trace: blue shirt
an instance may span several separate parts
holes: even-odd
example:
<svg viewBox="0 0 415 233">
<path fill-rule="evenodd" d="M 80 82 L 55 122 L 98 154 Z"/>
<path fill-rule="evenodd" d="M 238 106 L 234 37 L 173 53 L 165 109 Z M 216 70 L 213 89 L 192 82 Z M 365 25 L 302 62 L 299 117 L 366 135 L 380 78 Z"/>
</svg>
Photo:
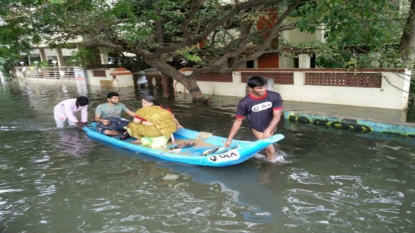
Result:
<svg viewBox="0 0 415 233">
<path fill-rule="evenodd" d="M 254 97 L 251 93 L 239 101 L 237 108 L 236 115 L 237 118 L 241 118 L 246 117 L 250 128 L 257 130 L 259 132 L 263 132 L 269 125 L 273 118 L 273 110 L 282 110 L 282 100 L 280 94 L 276 92 L 270 91 L 266 91 L 264 95 L 258 98 Z"/>
</svg>

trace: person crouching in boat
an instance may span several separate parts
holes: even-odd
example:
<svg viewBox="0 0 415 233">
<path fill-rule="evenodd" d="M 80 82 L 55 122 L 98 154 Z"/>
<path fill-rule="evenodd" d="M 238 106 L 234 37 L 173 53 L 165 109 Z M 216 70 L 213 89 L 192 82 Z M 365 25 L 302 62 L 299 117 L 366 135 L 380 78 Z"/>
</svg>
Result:
<svg viewBox="0 0 415 233">
<path fill-rule="evenodd" d="M 123 135 L 122 140 L 129 136 L 136 138 L 137 140 L 132 143 L 141 143 L 141 139 L 144 137 L 154 138 L 164 136 L 162 144 L 166 145 L 171 136 L 177 129 L 182 127 L 174 116 L 170 109 L 163 108 L 159 103 L 155 97 L 151 96 L 145 96 L 142 100 L 142 108 L 141 108 L 135 112 L 135 116 L 132 123 L 131 121 L 126 127 L 128 135 Z"/>
</svg>

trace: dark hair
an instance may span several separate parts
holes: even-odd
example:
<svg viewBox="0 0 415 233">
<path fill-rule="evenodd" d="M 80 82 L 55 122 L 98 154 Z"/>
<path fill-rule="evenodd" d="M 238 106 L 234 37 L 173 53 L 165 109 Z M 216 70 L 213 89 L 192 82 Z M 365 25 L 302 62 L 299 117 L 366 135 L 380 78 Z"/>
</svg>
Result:
<svg viewBox="0 0 415 233">
<path fill-rule="evenodd" d="M 109 99 L 115 96 L 119 96 L 119 94 L 115 92 L 110 92 L 107 94 L 107 98 Z"/>
<path fill-rule="evenodd" d="M 76 101 L 79 106 L 84 106 L 89 104 L 89 100 L 88 98 L 84 96 L 79 96 L 81 97 L 78 97 Z"/>
<path fill-rule="evenodd" d="M 160 104 L 158 100 L 157 101 L 156 97 L 149 95 L 145 96 L 144 95 L 143 99 L 148 102 L 153 103 L 153 105 L 160 106 Z"/>
<path fill-rule="evenodd" d="M 265 86 L 267 83 L 267 81 L 263 78 L 258 76 L 254 76 L 250 78 L 247 81 L 247 83 L 248 87 L 252 88 Z"/>
</svg>

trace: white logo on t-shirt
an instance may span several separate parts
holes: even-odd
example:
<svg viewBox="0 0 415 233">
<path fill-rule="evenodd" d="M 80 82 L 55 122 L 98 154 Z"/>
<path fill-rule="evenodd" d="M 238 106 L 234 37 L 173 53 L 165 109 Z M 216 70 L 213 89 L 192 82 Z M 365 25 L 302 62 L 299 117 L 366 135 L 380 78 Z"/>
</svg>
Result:
<svg viewBox="0 0 415 233">
<path fill-rule="evenodd" d="M 251 108 L 253 112 L 257 112 L 262 111 L 268 109 L 272 107 L 272 103 L 269 101 L 262 103 L 252 106 L 252 108 Z"/>
<path fill-rule="evenodd" d="M 121 111 L 120 113 L 119 109 L 117 109 L 113 107 L 112 107 L 108 113 L 108 117 L 115 117 L 119 118 L 121 115 Z"/>
</svg>

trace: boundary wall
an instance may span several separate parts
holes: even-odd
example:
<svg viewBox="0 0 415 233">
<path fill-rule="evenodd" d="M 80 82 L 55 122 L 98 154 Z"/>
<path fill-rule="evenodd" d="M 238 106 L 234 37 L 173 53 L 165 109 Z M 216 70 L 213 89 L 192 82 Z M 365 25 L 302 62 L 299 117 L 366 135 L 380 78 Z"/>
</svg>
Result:
<svg viewBox="0 0 415 233">
<path fill-rule="evenodd" d="M 355 106 L 381 108 L 394 109 L 406 109 L 408 105 L 409 91 L 411 72 L 407 70 L 386 69 L 384 70 L 359 70 L 337 69 L 241 69 L 228 74 L 211 73 L 200 76 L 197 82 L 201 90 L 204 94 L 225 96 L 233 96 L 242 97 L 246 95 L 246 81 L 249 77 L 256 76 L 260 76 L 269 79 L 275 83 L 271 85 L 272 90 L 280 93 L 283 100 L 305 102 Z M 182 84 L 175 82 L 174 87 L 176 92 L 188 92 Z M 189 75 L 193 71 L 190 69 L 181 69 L 182 73 Z"/>
</svg>

